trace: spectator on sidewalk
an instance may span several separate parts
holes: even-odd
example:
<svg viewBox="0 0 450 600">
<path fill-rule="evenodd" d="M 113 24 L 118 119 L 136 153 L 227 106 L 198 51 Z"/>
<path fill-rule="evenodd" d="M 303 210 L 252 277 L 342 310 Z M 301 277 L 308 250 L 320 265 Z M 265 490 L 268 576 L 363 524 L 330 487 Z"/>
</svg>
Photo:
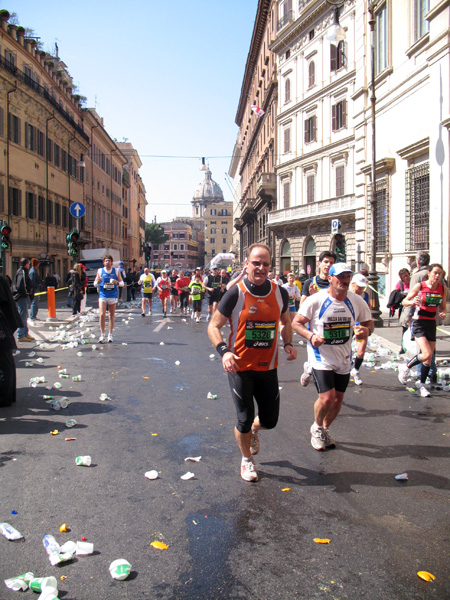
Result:
<svg viewBox="0 0 450 600">
<path fill-rule="evenodd" d="M 56 290 L 57 285 L 57 281 L 54 275 L 48 273 L 44 280 L 43 287 L 44 285 L 44 291 L 46 291 L 48 287 L 54 287 Z"/>
<path fill-rule="evenodd" d="M 69 273 L 68 280 L 69 291 L 69 295 L 72 299 L 72 315 L 75 315 L 80 312 L 81 301 L 83 297 L 84 293 L 84 288 L 81 277 L 81 266 L 76 263 Z"/>
<path fill-rule="evenodd" d="M 81 268 L 81 281 L 83 288 L 84 293 L 81 302 L 80 306 L 80 310 L 81 314 L 85 314 L 86 312 L 87 291 L 88 285 L 88 278 L 86 274 L 86 268 L 84 264 L 80 263 L 79 264 Z"/>
<path fill-rule="evenodd" d="M 0 407 L 4 407 L 9 406 L 16 401 L 16 368 L 12 352 L 12 350 L 17 348 L 14 336 L 14 332 L 23 325 L 7 279 L 0 275 Z"/>
<path fill-rule="evenodd" d="M 31 281 L 29 277 L 29 273 L 30 262 L 28 258 L 22 258 L 20 261 L 20 266 L 15 275 L 13 285 L 13 297 L 17 305 L 17 307 L 23 326 L 17 328 L 18 340 L 20 342 L 27 342 L 36 340 L 33 336 L 29 335 L 27 320 L 28 320 L 28 306 L 34 295 Z"/>
<path fill-rule="evenodd" d="M 30 313 L 30 320 L 32 321 L 36 320 L 38 312 L 39 304 L 39 296 L 35 295 L 42 290 L 42 281 L 38 271 L 39 264 L 39 260 L 36 258 L 31 258 L 31 267 L 29 270 L 29 277 L 32 283 L 34 296 L 31 302 Z"/>
<path fill-rule="evenodd" d="M 133 281 L 134 281 L 132 272 L 131 268 L 128 268 L 125 279 L 126 287 L 127 298 L 127 302 L 130 302 L 132 298 L 132 293 Z"/>
<path fill-rule="evenodd" d="M 119 261 L 118 270 L 121 276 L 123 281 L 125 282 L 126 278 L 126 272 L 124 268 L 124 263 L 123 261 Z M 122 295 L 124 292 L 124 287 L 120 287 L 119 290 L 119 296 L 118 303 L 121 304 L 122 302 Z"/>
</svg>

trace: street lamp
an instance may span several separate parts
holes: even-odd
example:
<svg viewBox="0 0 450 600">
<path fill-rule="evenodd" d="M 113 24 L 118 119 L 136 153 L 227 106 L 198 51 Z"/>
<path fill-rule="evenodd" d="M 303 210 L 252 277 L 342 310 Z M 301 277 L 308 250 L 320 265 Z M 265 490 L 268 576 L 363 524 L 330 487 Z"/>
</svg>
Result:
<svg viewBox="0 0 450 600">
<path fill-rule="evenodd" d="M 372 157 L 371 172 L 371 193 L 370 198 L 371 220 L 371 256 L 370 269 L 368 278 L 369 286 L 370 306 L 375 327 L 382 327 L 383 323 L 381 316 L 379 301 L 378 284 L 379 278 L 376 269 L 376 215 L 377 207 L 376 184 L 376 130 L 375 123 L 376 117 L 375 110 L 376 106 L 375 83 L 375 23 L 376 25 L 375 10 L 377 0 L 373 0 L 369 6 L 369 13 L 370 17 L 369 22 L 370 29 L 371 59 L 371 97 L 370 95 L 371 108 Z"/>
</svg>

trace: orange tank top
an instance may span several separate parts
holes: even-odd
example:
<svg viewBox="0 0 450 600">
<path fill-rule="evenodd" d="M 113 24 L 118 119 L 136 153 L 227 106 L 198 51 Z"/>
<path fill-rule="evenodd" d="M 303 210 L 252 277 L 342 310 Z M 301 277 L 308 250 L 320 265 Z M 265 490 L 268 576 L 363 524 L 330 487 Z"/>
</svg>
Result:
<svg viewBox="0 0 450 600">
<path fill-rule="evenodd" d="M 283 301 L 279 286 L 271 281 L 271 288 L 267 296 L 254 296 L 246 287 L 243 281 L 238 283 L 239 291 L 239 296 L 230 318 L 231 331 L 229 341 L 229 346 L 238 357 L 239 371 L 246 371 L 250 370 L 263 371 L 274 369 L 278 366 L 278 337 L 279 321 L 283 306 Z"/>
</svg>

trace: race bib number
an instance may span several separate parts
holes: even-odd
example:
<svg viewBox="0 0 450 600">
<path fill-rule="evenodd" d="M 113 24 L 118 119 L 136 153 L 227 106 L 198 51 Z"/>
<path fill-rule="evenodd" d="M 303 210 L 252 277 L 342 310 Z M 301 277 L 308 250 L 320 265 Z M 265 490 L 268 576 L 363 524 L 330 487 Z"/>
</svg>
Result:
<svg viewBox="0 0 450 600">
<path fill-rule="evenodd" d="M 104 283 L 104 289 L 108 291 L 113 290 L 115 286 L 115 284 L 107 282 L 108 283 Z"/>
<path fill-rule="evenodd" d="M 276 325 L 276 321 L 267 322 L 263 321 L 259 321 L 247 320 L 245 327 L 245 347 L 250 348 L 271 348 L 275 339 Z"/>
<path fill-rule="evenodd" d="M 325 339 L 325 344 L 330 345 L 338 345 L 346 343 L 350 339 L 351 335 L 351 322 L 349 319 L 348 321 L 336 322 L 328 322 L 324 323 L 323 328 L 323 336 Z"/>
<path fill-rule="evenodd" d="M 424 301 L 424 306 L 429 307 L 435 307 L 439 306 L 442 301 L 442 297 L 440 294 L 432 293 L 431 293 L 427 292 Z"/>
<path fill-rule="evenodd" d="M 145 294 L 146 293 L 152 293 L 153 289 L 152 290 L 152 286 L 144 286 L 143 290 Z"/>
<path fill-rule="evenodd" d="M 290 306 L 294 306 L 295 304 L 295 298 L 291 296 L 289 298 L 288 305 Z"/>
<path fill-rule="evenodd" d="M 162 284 L 161 282 L 160 287 L 163 291 L 164 290 L 168 288 L 168 285 L 166 284 Z"/>
</svg>

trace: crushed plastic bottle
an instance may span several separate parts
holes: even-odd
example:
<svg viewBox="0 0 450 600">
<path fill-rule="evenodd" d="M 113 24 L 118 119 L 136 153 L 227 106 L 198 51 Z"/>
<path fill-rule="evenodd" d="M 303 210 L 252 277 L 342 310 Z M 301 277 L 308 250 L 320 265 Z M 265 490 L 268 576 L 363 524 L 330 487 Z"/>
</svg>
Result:
<svg viewBox="0 0 450 600">
<path fill-rule="evenodd" d="M 213 399 L 213 400 L 217 399 L 217 394 L 213 394 L 210 392 L 208 392 L 207 397 L 207 399 Z"/>
<path fill-rule="evenodd" d="M 44 359 L 41 357 L 37 358 L 36 361 L 37 363 L 42 364 L 44 363 Z"/>
<path fill-rule="evenodd" d="M 27 572 L 27 573 L 17 576 L 4 580 L 6 587 L 14 591 L 25 591 L 29 588 L 30 583 L 34 578 L 34 574 L 31 572 Z"/>
<path fill-rule="evenodd" d="M 23 538 L 23 535 L 11 525 L 5 522 L 1 523 L 0 524 L 0 531 L 8 540 L 12 541 L 17 540 Z"/>
<path fill-rule="evenodd" d="M 31 362 L 26 361 L 25 363 L 25 367 L 33 367 L 33 363 Z"/>
<path fill-rule="evenodd" d="M 82 380 L 82 379 L 81 375 L 76 375 L 72 377 L 73 382 L 74 381 L 77 381 L 78 382 Z"/>
<path fill-rule="evenodd" d="M 70 428 L 74 427 L 77 423 L 77 421 L 73 418 L 72 418 L 65 422 L 66 427 Z"/>
<path fill-rule="evenodd" d="M 48 555 L 50 556 L 54 554 L 60 554 L 61 552 L 61 548 L 60 546 L 54 537 L 50 534 L 44 534 L 43 538 L 43 542 L 44 547 L 46 550 Z"/>
</svg>

